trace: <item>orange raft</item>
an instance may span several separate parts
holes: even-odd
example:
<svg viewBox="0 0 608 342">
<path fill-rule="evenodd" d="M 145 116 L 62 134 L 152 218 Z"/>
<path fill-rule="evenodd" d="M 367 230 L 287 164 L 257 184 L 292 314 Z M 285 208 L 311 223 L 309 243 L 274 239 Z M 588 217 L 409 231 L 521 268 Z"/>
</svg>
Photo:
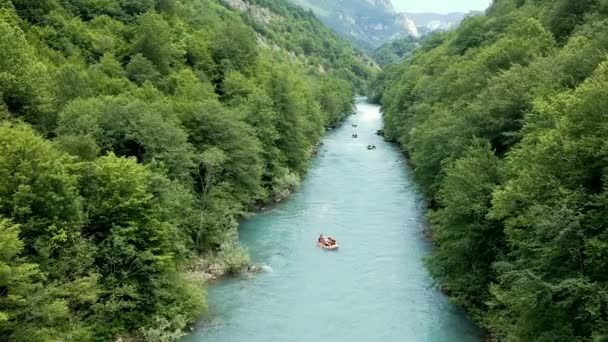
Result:
<svg viewBox="0 0 608 342">
<path fill-rule="evenodd" d="M 326 246 L 325 244 L 319 243 L 318 244 L 319 247 L 324 249 L 331 250 L 335 250 L 339 248 L 339 247 L 337 240 L 335 244 L 330 246 Z"/>
</svg>

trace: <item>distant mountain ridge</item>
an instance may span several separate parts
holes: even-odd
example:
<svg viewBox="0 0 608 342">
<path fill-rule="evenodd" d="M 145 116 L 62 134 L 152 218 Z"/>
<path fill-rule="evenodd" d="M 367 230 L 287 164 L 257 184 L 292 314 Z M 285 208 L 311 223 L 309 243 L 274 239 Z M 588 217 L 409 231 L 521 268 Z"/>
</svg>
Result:
<svg viewBox="0 0 608 342">
<path fill-rule="evenodd" d="M 385 43 L 408 36 L 417 37 L 433 31 L 450 29 L 458 24 L 465 17 L 466 13 L 437 14 L 433 13 L 400 13 L 396 12 L 391 0 L 288 0 L 294 3 L 311 10 L 326 24 L 342 36 L 350 40 L 363 49 L 372 50 Z"/>
<path fill-rule="evenodd" d="M 401 13 L 416 23 L 416 26 L 420 35 L 433 31 L 453 29 L 457 25 L 469 14 L 461 12 L 456 12 L 445 14 L 432 13 L 428 12 L 422 13 Z M 472 12 L 468 15 L 475 13 L 476 12 Z"/>
</svg>

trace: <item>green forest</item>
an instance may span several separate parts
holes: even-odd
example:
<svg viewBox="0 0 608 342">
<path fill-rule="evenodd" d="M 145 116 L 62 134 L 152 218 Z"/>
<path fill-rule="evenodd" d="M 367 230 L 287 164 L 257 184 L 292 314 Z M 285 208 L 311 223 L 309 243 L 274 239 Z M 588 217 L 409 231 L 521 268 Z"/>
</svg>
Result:
<svg viewBox="0 0 608 342">
<path fill-rule="evenodd" d="M 420 45 L 420 41 L 424 38 L 418 38 L 410 36 L 407 36 L 382 45 L 373 51 L 372 56 L 379 66 L 384 67 L 399 63 L 404 59 L 410 57 Z"/>
<path fill-rule="evenodd" d="M 263 204 L 281 200 L 296 188 L 325 129 L 336 125 L 353 111 L 353 94 L 363 92 L 366 80 L 376 72 L 371 62 L 333 34 L 309 12 L 276 0 L 251 0 L 247 8 L 234 9 L 215 0 L 0 0 L 0 341 L 108 341 L 121 337 L 157 341 L 172 341 L 207 308 L 203 286 L 183 273 L 200 254 L 213 253 L 222 257 L 234 273 L 247 264 L 247 253 L 238 245 L 236 226 L 241 215 Z"/>
<path fill-rule="evenodd" d="M 428 199 L 431 235 L 437 247 L 426 263 L 442 290 L 467 309 L 471 317 L 487 330 L 491 341 L 604 341 L 608 335 L 608 127 L 608 0 L 495 0 L 485 14 L 469 17 L 456 30 L 434 35 L 425 41 L 413 56 L 398 66 L 387 69 L 374 86 L 383 105 L 386 138 L 397 141 L 409 157 L 415 178 Z"/>
</svg>

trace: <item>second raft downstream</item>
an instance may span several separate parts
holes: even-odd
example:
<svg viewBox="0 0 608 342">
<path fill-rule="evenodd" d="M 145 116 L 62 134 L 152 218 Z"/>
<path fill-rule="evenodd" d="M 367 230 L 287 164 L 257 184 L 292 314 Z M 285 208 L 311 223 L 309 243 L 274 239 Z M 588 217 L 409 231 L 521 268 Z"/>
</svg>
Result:
<svg viewBox="0 0 608 342">
<path fill-rule="evenodd" d="M 479 331 L 437 290 L 422 263 L 431 246 L 424 236 L 424 204 L 409 175 L 407 165 L 398 148 L 385 142 L 374 133 L 383 125 L 378 107 L 358 100 L 357 115 L 351 116 L 342 127 L 329 133 L 324 140 L 325 145 L 316 159 L 299 192 L 278 207 L 244 222 L 240 230 L 242 243 L 248 248 L 254 262 L 270 266 L 272 270 L 249 280 L 228 280 L 208 290 L 210 315 L 201 319 L 200 328 L 184 340 L 188 342 L 299 342 L 442 341 L 479 341 Z M 316 239 L 321 232 L 337 237 L 342 248 L 336 252 L 322 250 L 316 246 Z M 377 150 L 366 150 L 369 144 L 377 145 Z M 359 135 L 356 140 L 351 136 L 355 131 Z"/>
</svg>

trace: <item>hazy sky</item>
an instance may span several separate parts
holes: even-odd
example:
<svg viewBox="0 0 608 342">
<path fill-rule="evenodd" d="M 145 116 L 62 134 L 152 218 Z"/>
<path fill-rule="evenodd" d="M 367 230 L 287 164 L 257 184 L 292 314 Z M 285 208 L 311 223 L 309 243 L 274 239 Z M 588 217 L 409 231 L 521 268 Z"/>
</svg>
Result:
<svg viewBox="0 0 608 342">
<path fill-rule="evenodd" d="M 485 10 L 491 2 L 491 0 L 392 0 L 395 9 L 400 12 L 434 12 L 438 13 L 459 12 L 467 12 L 473 10 Z"/>
</svg>

